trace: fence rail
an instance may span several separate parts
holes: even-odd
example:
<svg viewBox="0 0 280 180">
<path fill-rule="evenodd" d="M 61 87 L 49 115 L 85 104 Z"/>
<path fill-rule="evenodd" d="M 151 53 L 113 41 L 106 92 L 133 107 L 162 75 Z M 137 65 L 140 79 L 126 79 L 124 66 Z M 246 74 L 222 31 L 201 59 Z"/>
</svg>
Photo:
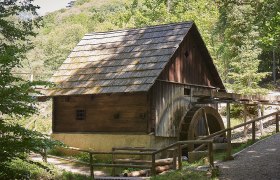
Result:
<svg viewBox="0 0 280 180">
<path fill-rule="evenodd" d="M 227 137 L 228 146 L 227 149 L 227 155 L 226 159 L 231 159 L 231 153 L 232 149 L 231 144 L 231 131 L 241 127 L 243 127 L 247 125 L 252 124 L 252 142 L 255 142 L 256 138 L 256 122 L 267 118 L 270 117 L 275 116 L 276 133 L 279 132 L 279 117 L 280 111 L 276 111 L 276 112 L 271 113 L 261 117 L 256 118 L 246 122 L 240 124 L 235 126 L 218 131 L 205 137 L 201 138 L 201 140 L 206 140 L 211 138 L 212 139 L 218 136 L 220 136 L 224 134 L 225 133 L 229 134 Z M 197 151 L 204 147 L 204 145 L 202 145 L 198 147 L 193 151 Z"/>
<path fill-rule="evenodd" d="M 252 123 L 252 141 L 254 142 L 256 138 L 256 129 L 255 125 L 256 122 L 275 115 L 276 128 L 276 132 L 279 132 L 279 118 L 280 110 L 261 117 L 248 121 L 232 127 L 221 130 L 200 139 L 196 140 L 179 141 L 168 146 L 160 149 L 146 148 L 134 148 L 130 147 L 112 148 L 112 151 L 107 152 L 103 151 L 84 150 L 79 148 L 69 147 L 64 147 L 67 149 L 82 152 L 89 153 L 90 162 L 84 164 L 88 164 L 90 168 L 90 175 L 94 180 L 94 167 L 113 167 L 113 175 L 115 172 L 115 168 L 119 167 L 136 168 L 146 168 L 151 170 L 151 175 L 156 175 L 156 155 L 165 151 L 169 150 L 173 151 L 173 160 L 172 169 L 182 169 L 182 161 L 181 157 L 182 153 L 182 149 L 186 147 L 191 144 L 191 145 L 196 144 L 202 144 L 193 151 L 197 151 L 203 147 L 208 146 L 208 155 L 210 167 L 214 167 L 213 146 L 213 139 L 218 136 L 220 136 L 226 133 L 230 135 L 232 130 L 245 126 Z M 114 160 L 116 155 L 145 155 L 151 157 L 151 161 L 145 161 L 141 163 L 145 164 L 149 165 L 139 165 L 125 164 L 126 162 L 121 162 L 121 164 L 118 160 Z M 107 163 L 96 163 L 92 160 L 94 155 L 101 155 L 99 154 L 106 155 L 111 155 L 112 159 L 111 160 L 111 164 Z M 228 145 L 227 150 L 227 158 L 230 158 L 231 154 L 231 136 L 227 136 Z M 45 150 L 42 154 L 45 161 L 47 154 Z M 130 160 L 126 163 L 132 163 Z M 178 168 L 176 167 L 178 163 Z"/>
<path fill-rule="evenodd" d="M 112 148 L 112 151 L 107 152 L 103 151 L 98 151 L 79 149 L 81 148 L 67 147 L 63 147 L 66 149 L 82 152 L 90 154 L 89 155 L 90 162 L 88 163 L 83 163 L 89 165 L 90 169 L 90 174 L 93 179 L 94 179 L 94 167 L 112 167 L 113 169 L 113 174 L 115 173 L 115 169 L 114 168 L 124 167 L 129 168 L 143 168 L 150 169 L 152 175 L 156 175 L 156 155 L 169 150 L 173 151 L 173 160 L 172 167 L 173 169 L 182 169 L 182 161 L 181 156 L 182 152 L 182 148 L 184 148 L 189 144 L 206 144 L 208 147 L 208 153 L 209 163 L 211 167 L 214 167 L 213 148 L 213 140 L 191 140 L 187 141 L 179 141 L 161 149 L 137 148 L 131 148 L 127 147 L 119 148 Z M 143 161 L 142 163 L 147 165 L 139 165 L 125 164 L 125 162 L 121 163 L 117 162 L 119 161 L 114 159 L 116 155 L 144 155 L 149 156 L 151 157 L 151 161 Z M 112 155 L 111 163 L 95 163 L 93 160 L 93 156 L 96 155 L 101 155 L 99 154 L 106 155 Z M 45 157 L 48 154 L 44 154 Z M 131 163 L 129 160 L 127 163 Z M 131 151 L 129 152 L 124 152 L 126 151 Z M 178 164 L 178 168 L 177 168 L 177 164 Z"/>
</svg>

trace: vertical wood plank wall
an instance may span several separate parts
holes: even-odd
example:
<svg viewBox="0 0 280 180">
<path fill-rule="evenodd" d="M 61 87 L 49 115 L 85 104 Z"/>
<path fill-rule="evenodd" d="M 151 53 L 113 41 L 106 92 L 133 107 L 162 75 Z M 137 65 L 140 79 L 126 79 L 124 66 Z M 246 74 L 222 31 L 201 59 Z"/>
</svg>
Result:
<svg viewBox="0 0 280 180">
<path fill-rule="evenodd" d="M 92 95 L 70 96 L 69 102 L 65 101 L 65 97 L 54 97 L 54 106 L 55 110 L 53 115 L 54 119 L 53 124 L 53 131 L 56 132 L 142 132 L 146 133 L 148 124 L 147 121 L 148 116 L 147 115 L 149 106 L 146 93 L 140 93 L 136 94 L 124 94 L 102 95 Z M 76 108 L 86 108 L 86 120 L 76 120 Z M 119 114 L 119 118 L 114 117 L 117 114 Z"/>
<path fill-rule="evenodd" d="M 179 124 L 184 114 L 190 106 L 190 102 L 191 100 L 190 96 L 184 96 L 184 88 L 190 88 L 187 86 L 176 84 L 172 84 L 167 82 L 163 82 L 157 81 L 152 89 L 153 98 L 152 107 L 152 116 L 154 116 L 155 132 L 155 136 L 168 137 L 177 137 Z"/>
<path fill-rule="evenodd" d="M 203 42 L 200 37 L 195 31 L 195 29 L 191 29 L 182 43 L 177 50 L 175 54 L 161 74 L 158 79 L 176 82 L 201 85 L 218 87 L 222 88 L 222 86 L 217 78 L 219 77 L 216 71 L 215 67 L 212 63 L 211 57 L 207 55 L 207 49 L 203 46 Z"/>
<path fill-rule="evenodd" d="M 210 57 L 196 28 L 191 28 L 189 32 L 175 53 L 170 61 L 161 73 L 152 89 L 153 98 L 152 111 L 152 121 L 154 118 L 155 130 L 155 136 L 172 137 L 176 137 L 179 130 L 179 124 L 184 115 L 190 107 L 190 101 L 197 101 L 193 97 L 191 100 L 190 96 L 184 96 L 184 88 L 189 88 L 191 87 L 183 84 L 191 84 L 216 87 L 223 89 L 223 85 L 219 78 L 215 67 Z M 199 87 L 192 86 L 192 90 L 199 89 Z M 181 84 L 176 84 L 172 82 L 183 83 Z"/>
</svg>

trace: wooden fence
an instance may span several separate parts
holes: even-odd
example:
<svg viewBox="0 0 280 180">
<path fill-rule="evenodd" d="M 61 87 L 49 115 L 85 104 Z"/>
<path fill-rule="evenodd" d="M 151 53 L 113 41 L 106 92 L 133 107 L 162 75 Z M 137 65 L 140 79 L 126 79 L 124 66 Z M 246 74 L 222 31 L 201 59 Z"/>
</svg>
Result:
<svg viewBox="0 0 280 180">
<path fill-rule="evenodd" d="M 231 131 L 238 128 L 245 126 L 252 123 L 252 141 L 255 142 L 256 138 L 256 122 L 262 120 L 266 118 L 275 116 L 276 128 L 276 132 L 279 132 L 279 117 L 280 111 L 278 111 L 273 113 L 248 121 L 232 127 L 221 130 L 202 138 L 197 140 L 179 141 L 168 146 L 160 149 L 136 148 L 127 147 L 123 148 L 114 148 L 109 152 L 98 151 L 88 150 L 79 149 L 79 148 L 68 147 L 65 149 L 76 150 L 74 151 L 84 152 L 89 154 L 90 162 L 88 163 L 80 161 L 74 160 L 70 160 L 77 162 L 85 164 L 90 167 L 90 175 L 94 180 L 94 167 L 112 167 L 114 173 L 114 168 L 124 167 L 127 168 L 137 168 L 150 169 L 152 175 L 156 175 L 156 155 L 169 150 L 173 151 L 173 169 L 182 169 L 182 158 L 181 160 L 182 149 L 186 147 L 191 144 L 202 144 L 193 151 L 197 151 L 208 146 L 208 155 L 210 167 L 214 167 L 213 150 L 213 138 L 223 135 L 227 132 L 227 159 L 231 159 L 231 153 L 232 149 L 231 142 Z M 119 164 L 116 163 L 115 158 L 116 155 L 146 155 L 151 157 L 151 162 L 145 162 L 146 165 Z M 111 155 L 112 159 L 111 158 L 111 163 L 96 163 L 92 160 L 94 155 L 101 155 L 99 154 L 106 155 Z M 43 159 L 46 161 L 47 154 L 45 150 L 43 154 Z M 127 163 L 134 163 L 131 161 L 127 161 Z M 178 163 L 178 168 L 176 167 Z"/>
<path fill-rule="evenodd" d="M 232 151 L 231 140 L 231 131 L 241 127 L 243 127 L 247 125 L 252 124 L 252 142 L 254 143 L 256 139 L 256 122 L 267 118 L 275 116 L 276 132 L 277 134 L 279 131 L 279 117 L 280 111 L 276 111 L 276 112 L 271 113 L 261 117 L 248 121 L 235 126 L 224 129 L 216 132 L 200 139 L 201 140 L 213 139 L 226 133 L 227 133 L 227 148 L 226 159 L 232 159 L 231 155 Z M 204 147 L 204 145 L 202 145 L 198 147 L 193 151 L 197 151 Z"/>
<path fill-rule="evenodd" d="M 156 175 L 156 156 L 159 154 L 169 150 L 173 151 L 173 157 L 172 168 L 176 170 L 177 169 L 182 169 L 182 161 L 181 156 L 183 147 L 184 149 L 189 144 L 204 144 L 208 146 L 208 155 L 210 167 L 214 167 L 213 148 L 213 140 L 190 140 L 186 141 L 179 141 L 168 146 L 160 149 L 159 150 L 155 149 L 135 148 L 114 148 L 109 152 L 99 151 L 87 150 L 71 147 L 66 147 L 66 149 L 87 153 L 89 154 L 90 163 L 89 163 L 71 159 L 63 158 L 61 159 L 69 160 L 75 162 L 81 163 L 90 166 L 90 175 L 94 180 L 94 167 L 112 167 L 114 172 L 114 168 L 118 168 L 122 167 L 127 168 L 137 168 L 150 169 L 152 175 Z M 117 155 L 146 155 L 151 157 L 151 162 L 142 162 L 149 165 L 138 165 L 130 164 L 134 161 L 127 161 L 128 164 L 116 164 L 115 157 Z M 111 163 L 96 163 L 92 160 L 94 155 L 101 155 L 111 155 L 112 159 L 111 158 Z M 44 156 L 48 156 L 45 152 Z M 42 158 L 46 160 L 46 157 Z M 129 152 L 125 151 L 128 150 Z"/>
</svg>

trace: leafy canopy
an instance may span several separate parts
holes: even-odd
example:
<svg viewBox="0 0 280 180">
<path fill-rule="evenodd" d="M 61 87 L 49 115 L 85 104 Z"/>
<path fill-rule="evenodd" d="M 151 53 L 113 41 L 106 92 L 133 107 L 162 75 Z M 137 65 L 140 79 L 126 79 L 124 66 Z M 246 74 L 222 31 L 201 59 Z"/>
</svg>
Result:
<svg viewBox="0 0 280 180">
<path fill-rule="evenodd" d="M 22 174 L 20 174 L 15 170 L 10 168 L 10 162 L 19 158 L 27 162 L 31 162 L 27 158 L 26 154 L 31 151 L 39 153 L 41 152 L 43 148 L 51 147 L 58 144 L 57 142 L 51 141 L 43 134 L 25 129 L 16 124 L 14 118 L 28 116 L 36 112 L 35 103 L 35 99 L 31 95 L 35 95 L 36 93 L 33 86 L 43 84 L 40 82 L 34 82 L 26 81 L 18 76 L 14 75 L 14 68 L 20 68 L 22 62 L 26 56 L 26 52 L 32 48 L 30 37 L 35 36 L 34 28 L 38 27 L 39 23 L 38 18 L 35 19 L 37 6 L 32 5 L 32 0 L 16 1 L 18 0 L 5 0 L 0 2 L 0 82 L 0 179 L 14 179 L 21 178 Z"/>
</svg>

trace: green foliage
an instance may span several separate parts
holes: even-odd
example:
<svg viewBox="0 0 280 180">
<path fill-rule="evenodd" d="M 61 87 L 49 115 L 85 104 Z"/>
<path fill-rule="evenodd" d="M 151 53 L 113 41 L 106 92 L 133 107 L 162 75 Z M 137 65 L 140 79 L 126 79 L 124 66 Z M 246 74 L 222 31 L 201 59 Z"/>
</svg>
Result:
<svg viewBox="0 0 280 180">
<path fill-rule="evenodd" d="M 35 79 L 47 79 L 61 64 L 84 35 L 86 33 L 136 27 L 174 22 L 194 20 L 199 28 L 205 41 L 208 46 L 211 53 L 215 57 L 214 49 L 215 47 L 211 39 L 211 32 L 218 18 L 218 10 L 214 2 L 210 2 L 206 0 L 199 1 L 191 0 L 166 1 L 162 0 L 135 0 L 133 1 L 119 0 L 102 1 L 98 0 L 82 0 L 76 2 L 73 7 L 64 11 L 59 11 L 46 15 L 43 19 L 43 27 L 38 30 L 38 36 L 33 41 L 36 47 L 28 53 L 30 68 L 26 65 L 26 71 L 31 72 L 35 75 Z"/>
<path fill-rule="evenodd" d="M 262 12 L 258 14 L 259 25 L 261 28 L 261 41 L 262 45 L 266 47 L 268 49 L 274 48 L 279 49 L 280 43 L 280 1 L 270 0 L 263 0 L 259 5 L 259 11 Z"/>
<path fill-rule="evenodd" d="M 51 173 L 55 173 L 53 169 L 47 166 L 46 164 L 42 163 L 37 163 L 25 160 L 19 159 L 14 159 L 14 160 L 9 163 L 8 163 L 7 167 L 11 172 L 12 173 L 8 176 L 2 176 L 0 171 L 0 177 L 10 179 L 53 179 L 53 174 Z"/>
<path fill-rule="evenodd" d="M 0 95 L 1 99 L 0 106 L 0 110 L 1 114 L 12 116 L 23 115 L 28 115 L 34 113 L 35 109 L 30 105 L 34 100 L 29 94 L 34 92 L 32 87 L 36 83 L 26 82 L 22 78 L 14 76 L 12 73 L 13 69 L 21 66 L 21 61 L 25 58 L 25 54 L 31 47 L 30 43 L 29 36 L 34 36 L 35 34 L 32 30 L 32 28 L 39 24 L 35 21 L 29 20 L 23 20 L 15 16 L 25 10 L 33 12 L 36 8 L 31 4 L 21 2 L 18 6 L 16 1 L 5 1 L 0 3 L 0 42 L 1 40 L 0 49 Z"/>
<path fill-rule="evenodd" d="M 60 146 L 62 144 L 59 142 L 48 139 L 48 137 L 38 132 L 25 129 L 18 125 L 14 125 L 13 122 L 8 122 L 0 121 L 0 130 L 1 134 L 0 143 L 0 178 L 7 178 L 11 176 L 20 176 L 21 174 L 17 174 L 18 172 L 8 166 L 9 163 L 16 159 L 21 159 L 24 161 L 28 162 L 27 155 L 29 152 L 33 152 L 41 154 L 43 149 L 52 148 L 56 146 Z"/>
<path fill-rule="evenodd" d="M 248 0 L 240 1 L 232 1 L 222 0 L 219 1 L 220 9 L 220 16 L 218 26 L 217 25 L 218 38 L 223 41 L 221 44 L 218 52 L 221 58 L 222 69 L 222 73 L 224 81 L 229 89 L 232 89 L 236 92 L 250 94 L 259 93 L 260 89 L 258 85 L 261 79 L 265 77 L 267 73 L 262 73 L 258 71 L 260 61 L 259 56 L 261 54 L 261 50 L 258 44 L 259 34 L 259 28 L 256 24 L 257 2 Z"/>
<path fill-rule="evenodd" d="M 58 148 L 52 148 L 54 149 L 49 149 L 47 152 L 47 154 L 55 156 L 63 157 L 66 156 L 66 153 L 62 151 Z"/>
<path fill-rule="evenodd" d="M 264 51 L 265 47 L 270 46 L 272 41 L 276 48 L 279 41 L 279 2 L 271 0 L 257 1 L 246 0 L 238 1 L 229 1 L 225 0 L 213 1 L 179 0 L 175 1 L 165 0 L 110 0 L 106 1 L 94 0 L 80 0 L 75 3 L 74 7 L 66 10 L 62 10 L 49 14 L 43 18 L 43 27 L 38 30 L 39 35 L 34 39 L 35 49 L 29 51 L 28 55 L 29 63 L 25 63 L 25 71 L 30 72 L 35 75 L 35 79 L 47 79 L 60 65 L 63 62 L 85 33 L 137 27 L 183 21 L 194 20 L 199 29 L 211 55 L 228 89 L 231 89 L 237 92 L 253 94 L 259 93 L 263 94 L 267 92 L 259 88 L 259 83 L 263 77 L 265 77 L 270 67 L 270 55 L 271 48 L 266 52 Z"/>
<path fill-rule="evenodd" d="M 75 158 L 78 160 L 85 162 L 90 162 L 90 160 L 89 153 L 81 152 L 83 153 L 79 153 L 73 156 Z M 93 159 L 95 160 L 94 157 Z"/>
<path fill-rule="evenodd" d="M 16 68 L 21 68 L 22 62 L 26 56 L 26 52 L 32 48 L 30 38 L 36 34 L 33 30 L 34 28 L 38 27 L 38 19 L 32 18 L 32 15 L 36 15 L 36 7 L 32 5 L 32 1 L 10 1 L 6 0 L 0 2 L 0 55 L 0 98 L 1 96 L 0 106 L 0 179 L 6 179 L 25 178 L 26 173 L 19 168 L 15 168 L 10 164 L 19 159 L 30 164 L 33 162 L 28 160 L 26 155 L 30 152 L 41 153 L 42 149 L 59 145 L 59 142 L 49 140 L 48 137 L 40 133 L 28 130 L 19 126 L 15 119 L 22 117 L 26 117 L 35 113 L 36 111 L 34 95 L 38 93 L 34 90 L 34 86 L 45 84 L 44 82 L 32 82 L 24 80 L 24 79 L 13 74 Z"/>
<path fill-rule="evenodd" d="M 14 160 L 7 164 L 8 167 L 11 171 L 11 175 L 9 177 L 5 178 L 1 177 L 4 179 L 34 179 L 55 180 L 69 180 L 73 179 L 77 180 L 81 180 L 92 179 L 88 176 L 78 174 L 74 174 L 70 172 L 66 172 L 66 171 L 57 169 L 53 166 L 50 165 L 46 163 L 35 162 L 23 160 L 21 159 L 14 159 Z"/>
<path fill-rule="evenodd" d="M 237 153 L 248 147 L 252 145 L 254 143 L 250 140 L 247 140 L 247 142 L 243 143 L 238 146 L 233 147 L 232 151 L 232 155 L 233 154 Z M 226 152 L 224 151 L 220 152 L 222 151 L 217 151 L 219 152 L 215 152 L 214 155 L 214 160 L 222 160 L 222 161 L 226 159 Z"/>
</svg>

